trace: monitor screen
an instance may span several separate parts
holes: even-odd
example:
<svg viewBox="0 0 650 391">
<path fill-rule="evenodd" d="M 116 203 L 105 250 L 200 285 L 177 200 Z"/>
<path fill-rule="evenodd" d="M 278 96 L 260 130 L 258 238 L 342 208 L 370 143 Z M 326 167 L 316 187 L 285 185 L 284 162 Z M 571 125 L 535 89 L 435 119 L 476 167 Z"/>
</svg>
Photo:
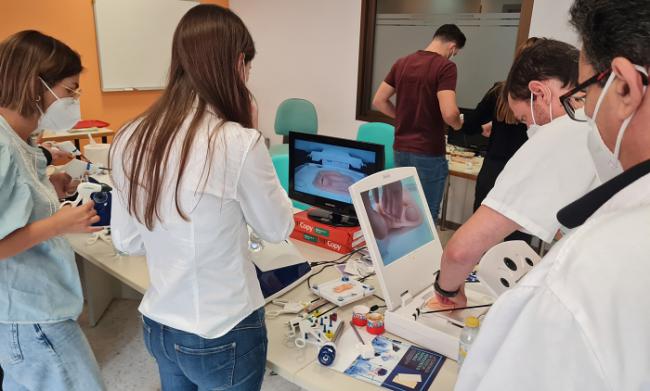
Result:
<svg viewBox="0 0 650 391">
<path fill-rule="evenodd" d="M 431 242 L 434 238 L 433 230 L 426 215 L 428 211 L 423 202 L 414 177 L 410 176 L 361 193 L 364 208 L 383 263 L 387 266 L 406 255 Z"/>
<path fill-rule="evenodd" d="M 354 214 L 354 210 L 348 187 L 354 183 L 384 168 L 384 147 L 381 145 L 317 135 L 293 133 L 290 135 L 289 170 L 290 179 L 289 191 L 291 198 L 325 209 L 337 212 Z"/>
</svg>

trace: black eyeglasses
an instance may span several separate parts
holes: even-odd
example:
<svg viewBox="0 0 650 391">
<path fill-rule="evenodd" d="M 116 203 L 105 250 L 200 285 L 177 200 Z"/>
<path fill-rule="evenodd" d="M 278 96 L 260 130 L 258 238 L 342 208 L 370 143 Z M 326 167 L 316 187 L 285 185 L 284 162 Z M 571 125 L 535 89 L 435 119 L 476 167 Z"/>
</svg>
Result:
<svg viewBox="0 0 650 391">
<path fill-rule="evenodd" d="M 609 69 L 595 75 L 560 97 L 560 101 L 569 117 L 574 121 L 583 122 L 587 121 L 587 117 L 579 117 L 575 114 L 577 110 L 584 107 L 586 96 L 586 91 L 588 87 L 609 77 L 612 71 Z M 639 71 L 642 79 L 642 83 L 647 86 L 648 84 L 648 76 Z"/>
<path fill-rule="evenodd" d="M 611 68 L 595 75 L 577 86 L 576 87 L 560 97 L 560 101 L 569 117 L 575 121 L 582 122 L 586 122 L 587 118 L 577 117 L 576 115 L 576 111 L 584 106 L 586 95 L 586 91 L 588 87 L 607 78 L 611 73 Z"/>
</svg>

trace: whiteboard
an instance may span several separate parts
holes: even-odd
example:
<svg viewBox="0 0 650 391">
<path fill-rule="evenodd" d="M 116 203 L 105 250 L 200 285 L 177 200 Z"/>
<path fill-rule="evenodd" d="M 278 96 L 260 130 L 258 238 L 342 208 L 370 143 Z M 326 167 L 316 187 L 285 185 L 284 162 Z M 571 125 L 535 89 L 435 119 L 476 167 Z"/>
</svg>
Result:
<svg viewBox="0 0 650 391">
<path fill-rule="evenodd" d="M 191 0 L 94 0 L 94 11 L 102 91 L 121 91 L 165 89 L 171 58 L 172 38 L 177 25 L 184 14 L 200 2 Z"/>
</svg>

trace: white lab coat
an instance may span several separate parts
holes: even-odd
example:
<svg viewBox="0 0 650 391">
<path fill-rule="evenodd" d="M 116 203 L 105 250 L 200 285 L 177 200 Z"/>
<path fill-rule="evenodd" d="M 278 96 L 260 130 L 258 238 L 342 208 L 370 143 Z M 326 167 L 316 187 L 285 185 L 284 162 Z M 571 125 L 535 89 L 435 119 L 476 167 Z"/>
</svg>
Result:
<svg viewBox="0 0 650 391">
<path fill-rule="evenodd" d="M 598 185 L 594 164 L 587 149 L 587 136 L 590 129 L 589 124 L 574 121 L 565 115 L 541 127 L 512 157 L 498 177 L 494 186 L 482 203 L 520 225 L 524 230 L 550 244 L 561 226 L 556 217 L 557 212 L 562 208 Z"/>
<path fill-rule="evenodd" d="M 523 279 L 518 286 L 503 294 L 490 310 L 463 366 L 456 387 L 456 391 L 495 390 L 617 390 L 650 390 L 650 217 L 650 175 L 646 175 L 620 192 L 606 203 L 582 226 L 574 230 L 555 246 L 536 268 Z"/>
<path fill-rule="evenodd" d="M 205 166 L 210 134 L 218 129 L 219 119 L 214 113 L 207 113 L 198 126 L 196 138 L 190 154 L 180 191 L 180 204 L 190 221 L 184 221 L 175 209 L 175 179 L 178 171 L 181 149 L 191 118 L 186 119 L 175 144 L 172 148 L 166 170 L 168 174 L 160 195 L 160 213 L 164 223 L 157 223 L 151 232 L 129 214 L 126 204 L 126 178 L 122 171 L 123 144 L 127 137 L 120 138 L 114 149 L 113 164 L 114 194 L 112 208 L 112 234 L 115 247 L 124 252 L 137 252 L 144 244 L 150 280 L 150 284 L 139 308 L 141 313 L 159 323 L 207 338 L 216 338 L 225 334 L 251 313 L 265 304 L 248 247 L 248 224 L 264 241 L 277 242 L 287 239 L 294 226 L 291 202 L 279 182 L 267 149 L 257 131 L 229 122 L 222 127 L 216 137 L 210 170 Z M 123 132 L 133 132 L 132 126 Z"/>
</svg>

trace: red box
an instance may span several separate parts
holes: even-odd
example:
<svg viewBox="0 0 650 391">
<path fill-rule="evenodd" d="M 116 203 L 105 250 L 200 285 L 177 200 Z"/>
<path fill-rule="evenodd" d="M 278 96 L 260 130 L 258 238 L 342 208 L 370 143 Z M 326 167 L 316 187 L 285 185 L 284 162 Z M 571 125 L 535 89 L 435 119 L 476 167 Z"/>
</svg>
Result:
<svg viewBox="0 0 650 391">
<path fill-rule="evenodd" d="M 307 233 L 298 231 L 295 228 L 291 235 L 291 238 L 310 244 L 315 245 L 328 250 L 343 254 L 347 254 L 353 251 L 358 248 L 365 246 L 365 242 L 362 237 L 357 241 L 355 246 L 338 243 L 331 240 L 323 238 Z"/>
<path fill-rule="evenodd" d="M 353 227 L 335 227 L 312 220 L 308 216 L 308 211 L 303 211 L 294 215 L 295 225 L 294 230 L 300 232 L 304 233 L 326 240 L 343 245 L 349 248 L 353 248 L 363 237 L 363 234 L 359 226 Z"/>
</svg>

